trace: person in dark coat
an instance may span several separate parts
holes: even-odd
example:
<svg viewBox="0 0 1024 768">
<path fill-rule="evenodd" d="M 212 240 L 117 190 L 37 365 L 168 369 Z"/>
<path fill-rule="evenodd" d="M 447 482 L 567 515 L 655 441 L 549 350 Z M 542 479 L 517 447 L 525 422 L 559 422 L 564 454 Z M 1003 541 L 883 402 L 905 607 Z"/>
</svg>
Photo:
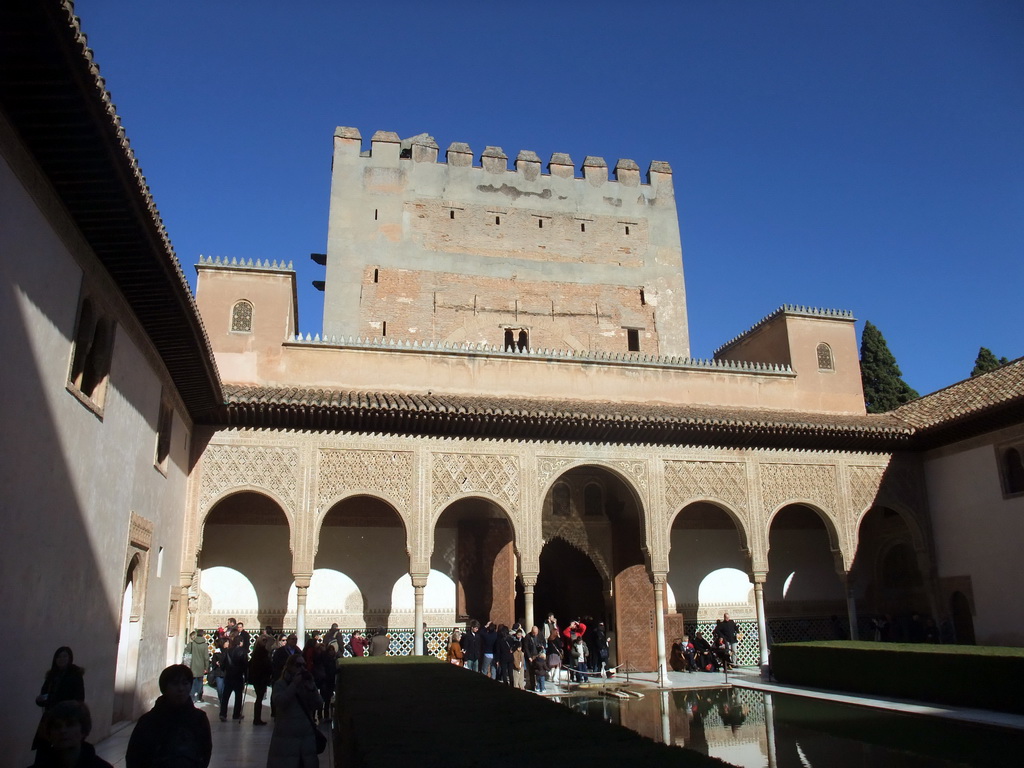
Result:
<svg viewBox="0 0 1024 768">
<path fill-rule="evenodd" d="M 242 710 L 248 671 L 248 659 L 247 650 L 238 641 L 229 641 L 222 657 L 221 664 L 224 674 L 224 693 L 220 702 L 220 720 L 225 722 L 229 698 L 234 694 L 234 702 L 232 719 L 237 720 L 243 719 Z"/>
<path fill-rule="evenodd" d="M 174 765 L 183 768 L 206 768 L 210 763 L 212 752 L 211 728 L 206 713 L 196 707 L 191 697 L 192 672 L 186 665 L 172 665 L 161 672 L 158 682 L 161 694 L 150 711 L 140 717 L 130 737 L 125 757 L 125 768 L 155 768 Z"/>
<path fill-rule="evenodd" d="M 85 697 L 84 684 L 84 670 L 73 663 L 73 652 L 70 647 L 61 646 L 54 653 L 50 668 L 46 674 L 39 694 L 36 699 L 36 704 L 45 709 L 32 745 L 33 751 L 46 747 L 46 741 L 42 732 L 43 723 L 47 712 L 60 703 L 66 701 L 84 702 Z"/>
<path fill-rule="evenodd" d="M 253 649 L 252 656 L 249 661 L 248 678 L 254 689 L 255 697 L 253 726 L 259 726 L 268 724 L 262 718 L 263 704 L 267 691 L 272 682 L 272 667 L 270 653 L 265 643 L 257 642 Z"/>
<path fill-rule="evenodd" d="M 41 731 L 47 747 L 38 751 L 32 768 L 112 768 L 111 764 L 98 757 L 93 746 L 85 741 L 91 730 L 91 716 L 85 703 L 71 699 L 60 702 L 49 709 L 44 716 L 44 720 Z"/>
<path fill-rule="evenodd" d="M 468 631 L 462 635 L 461 642 L 461 646 L 463 653 L 463 661 L 465 668 L 475 671 L 480 671 L 481 645 L 481 641 L 479 632 L 480 628 L 479 621 L 473 620 L 468 624 Z"/>
</svg>

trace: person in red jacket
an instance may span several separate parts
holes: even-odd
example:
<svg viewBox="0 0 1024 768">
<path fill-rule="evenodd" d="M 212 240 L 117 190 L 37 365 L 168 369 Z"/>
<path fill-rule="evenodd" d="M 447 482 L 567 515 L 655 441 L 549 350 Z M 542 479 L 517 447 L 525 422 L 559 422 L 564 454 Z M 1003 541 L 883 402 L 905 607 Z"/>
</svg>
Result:
<svg viewBox="0 0 1024 768">
<path fill-rule="evenodd" d="M 584 637 L 588 627 L 578 619 L 574 619 L 562 632 L 565 639 L 569 640 L 571 635 L 575 634 L 580 637 Z"/>
<path fill-rule="evenodd" d="M 361 657 L 365 655 L 365 650 L 369 643 L 369 642 L 359 630 L 353 632 L 348 643 L 351 647 L 351 652 L 353 656 Z"/>
</svg>

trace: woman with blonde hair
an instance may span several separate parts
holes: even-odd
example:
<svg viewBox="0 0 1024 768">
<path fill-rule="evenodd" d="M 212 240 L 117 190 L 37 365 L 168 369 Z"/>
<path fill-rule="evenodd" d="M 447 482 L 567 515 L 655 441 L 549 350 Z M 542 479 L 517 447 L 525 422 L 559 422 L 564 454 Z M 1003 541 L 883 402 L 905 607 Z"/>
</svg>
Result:
<svg viewBox="0 0 1024 768">
<path fill-rule="evenodd" d="M 462 667 L 464 663 L 463 659 L 464 655 L 460 642 L 462 635 L 458 629 L 453 630 L 447 650 L 447 659 L 448 663 Z"/>
</svg>

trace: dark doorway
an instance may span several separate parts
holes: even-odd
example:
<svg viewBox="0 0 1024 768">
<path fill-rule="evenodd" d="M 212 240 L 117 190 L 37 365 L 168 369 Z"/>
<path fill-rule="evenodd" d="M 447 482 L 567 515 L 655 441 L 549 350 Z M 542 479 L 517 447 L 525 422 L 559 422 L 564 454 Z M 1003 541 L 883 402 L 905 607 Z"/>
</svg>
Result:
<svg viewBox="0 0 1024 768">
<path fill-rule="evenodd" d="M 603 581 L 596 567 L 589 557 L 563 540 L 557 538 L 546 544 L 540 555 L 540 572 L 536 586 L 534 603 L 536 615 L 532 622 L 539 625 L 549 613 L 554 613 L 561 627 L 565 627 L 573 618 L 589 616 L 598 621 L 608 621 L 603 593 Z"/>
<path fill-rule="evenodd" d="M 956 591 L 950 597 L 950 607 L 954 628 L 957 643 L 972 645 L 976 644 L 972 613 L 968 599 L 962 592 Z"/>
</svg>

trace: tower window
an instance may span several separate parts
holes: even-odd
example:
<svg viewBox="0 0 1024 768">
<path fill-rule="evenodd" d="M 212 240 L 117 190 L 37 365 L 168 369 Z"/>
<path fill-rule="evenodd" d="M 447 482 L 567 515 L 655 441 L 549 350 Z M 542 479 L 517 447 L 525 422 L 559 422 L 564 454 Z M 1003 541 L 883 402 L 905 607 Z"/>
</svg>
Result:
<svg viewBox="0 0 1024 768">
<path fill-rule="evenodd" d="M 252 333 L 253 305 L 245 299 L 236 303 L 232 308 L 231 321 L 231 331 L 235 332 Z"/>
<path fill-rule="evenodd" d="M 635 352 L 640 351 L 639 330 L 637 329 L 627 329 L 627 335 L 628 351 Z"/>
<path fill-rule="evenodd" d="M 642 287 L 640 290 L 640 297 L 641 305 L 644 306 L 646 305 L 645 292 L 645 291 Z"/>
<path fill-rule="evenodd" d="M 506 328 L 504 332 L 504 347 L 505 351 L 525 351 L 529 349 L 529 335 L 527 330 L 522 328 Z"/>
<path fill-rule="evenodd" d="M 496 225 L 500 225 L 500 216 L 496 216 L 495 219 L 495 223 Z"/>
<path fill-rule="evenodd" d="M 452 210 L 450 210 L 450 219 L 454 219 L 455 217 L 455 213 L 454 209 Z"/>
<path fill-rule="evenodd" d="M 386 337 L 387 333 L 387 323 L 386 321 L 382 321 L 382 334 L 381 332 L 382 337 Z"/>
<path fill-rule="evenodd" d="M 373 275 L 373 280 L 374 284 L 379 282 L 379 269 L 375 267 Z"/>
<path fill-rule="evenodd" d="M 627 235 L 627 237 L 630 233 L 630 229 L 629 225 L 625 225 L 625 235 Z"/>
<path fill-rule="evenodd" d="M 374 214 L 374 219 L 375 221 L 378 220 L 378 209 L 375 209 Z"/>
<path fill-rule="evenodd" d="M 580 226 L 581 233 L 586 231 L 585 227 L 586 227 L 585 223 L 581 223 Z"/>
<path fill-rule="evenodd" d="M 543 219 L 538 219 L 538 228 L 543 228 Z"/>
<path fill-rule="evenodd" d="M 817 346 L 816 355 L 817 353 L 818 366 L 820 371 L 829 371 L 834 370 L 834 361 L 831 349 L 829 345 L 825 343 L 821 343 Z"/>
</svg>

